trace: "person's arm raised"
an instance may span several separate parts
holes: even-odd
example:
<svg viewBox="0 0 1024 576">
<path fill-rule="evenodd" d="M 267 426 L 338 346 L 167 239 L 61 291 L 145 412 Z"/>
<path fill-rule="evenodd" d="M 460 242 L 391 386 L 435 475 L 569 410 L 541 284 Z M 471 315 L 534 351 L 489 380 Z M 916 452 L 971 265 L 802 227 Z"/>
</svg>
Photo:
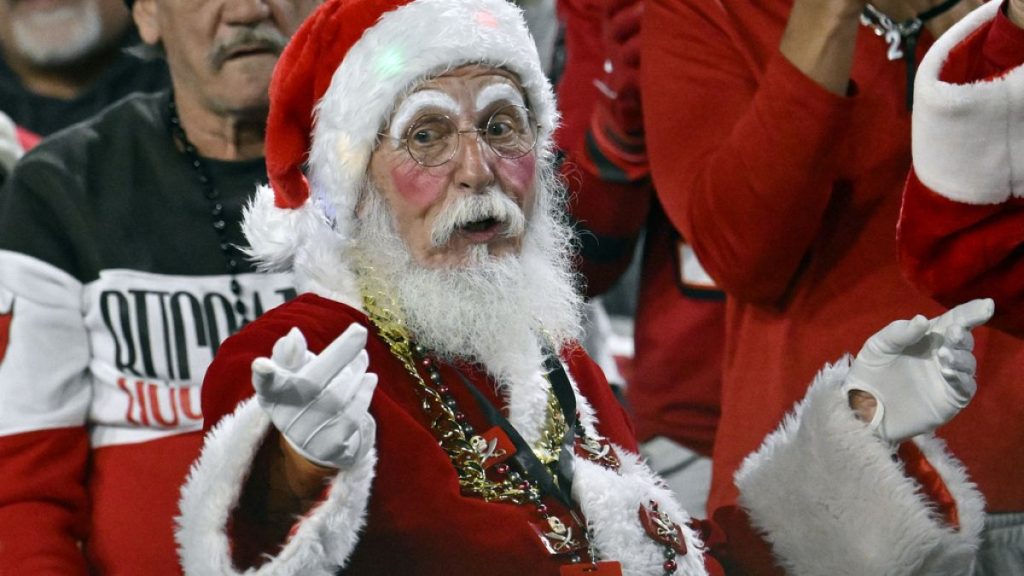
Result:
<svg viewBox="0 0 1024 576">
<path fill-rule="evenodd" d="M 845 95 L 849 81 L 860 15 L 864 5 L 862 0 L 797 0 L 793 5 L 780 46 L 780 51 L 793 65 L 807 76 L 834 94 Z"/>
</svg>

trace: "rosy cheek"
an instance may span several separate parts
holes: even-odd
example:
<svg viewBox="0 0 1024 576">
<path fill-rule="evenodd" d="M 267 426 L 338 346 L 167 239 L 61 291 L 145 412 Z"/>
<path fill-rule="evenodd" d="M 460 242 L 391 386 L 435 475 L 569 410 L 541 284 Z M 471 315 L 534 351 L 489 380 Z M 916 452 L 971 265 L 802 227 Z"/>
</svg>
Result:
<svg viewBox="0 0 1024 576">
<path fill-rule="evenodd" d="M 500 166 L 501 173 L 505 181 L 516 191 L 522 191 L 531 187 L 534 181 L 536 164 L 536 155 L 532 153 L 516 159 L 502 159 Z"/>
<path fill-rule="evenodd" d="M 430 171 L 410 162 L 403 164 L 392 169 L 391 174 L 392 180 L 398 193 L 408 202 L 414 206 L 421 209 L 433 204 L 445 189 L 445 177 L 431 174 Z"/>
</svg>

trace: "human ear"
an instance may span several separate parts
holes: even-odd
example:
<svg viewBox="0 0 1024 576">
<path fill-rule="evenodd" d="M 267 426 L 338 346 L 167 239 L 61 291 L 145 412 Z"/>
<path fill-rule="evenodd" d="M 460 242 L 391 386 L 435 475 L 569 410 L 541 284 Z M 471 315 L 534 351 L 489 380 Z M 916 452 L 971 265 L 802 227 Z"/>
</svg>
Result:
<svg viewBox="0 0 1024 576">
<path fill-rule="evenodd" d="M 156 0 L 136 0 L 132 7 L 132 15 L 138 29 L 141 38 L 147 45 L 157 45 L 161 39 L 161 34 L 159 20 L 157 14 L 157 4 Z"/>
</svg>

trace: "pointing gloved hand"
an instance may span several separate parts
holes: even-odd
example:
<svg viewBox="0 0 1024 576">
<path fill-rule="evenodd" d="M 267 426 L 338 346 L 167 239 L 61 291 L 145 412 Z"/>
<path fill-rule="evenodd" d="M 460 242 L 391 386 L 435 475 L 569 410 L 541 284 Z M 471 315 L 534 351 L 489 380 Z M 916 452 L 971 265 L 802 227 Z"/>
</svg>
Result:
<svg viewBox="0 0 1024 576">
<path fill-rule="evenodd" d="M 317 465 L 343 469 L 349 467 L 369 450 L 375 439 L 375 422 L 368 409 L 377 381 L 377 374 L 366 372 L 369 360 L 365 350 L 367 331 L 361 326 L 353 324 L 317 356 L 309 352 L 302 334 L 296 327 L 276 342 L 270 358 L 260 357 L 252 362 L 252 379 L 259 403 L 276 427 L 296 452 Z"/>
<path fill-rule="evenodd" d="M 992 299 L 978 299 L 958 306 L 931 320 L 919 315 L 912 319 L 893 322 L 868 339 L 852 364 L 843 387 L 844 392 L 863 391 L 876 398 L 877 407 L 869 426 L 881 439 L 895 443 L 932 430 L 952 419 L 972 398 L 976 390 L 974 377 L 976 362 L 971 352 L 974 342 L 970 330 L 988 320 L 993 315 L 994 305 Z"/>
</svg>

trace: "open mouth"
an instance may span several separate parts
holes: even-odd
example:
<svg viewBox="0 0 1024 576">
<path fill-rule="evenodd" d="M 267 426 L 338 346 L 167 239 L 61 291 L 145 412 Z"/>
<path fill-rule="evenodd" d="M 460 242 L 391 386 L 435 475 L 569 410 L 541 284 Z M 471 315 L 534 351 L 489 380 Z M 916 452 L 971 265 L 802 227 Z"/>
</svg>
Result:
<svg viewBox="0 0 1024 576">
<path fill-rule="evenodd" d="M 501 223 L 498 219 L 491 217 L 467 223 L 459 227 L 461 230 L 466 232 L 473 233 L 486 232 L 496 227 Z"/>
<path fill-rule="evenodd" d="M 463 224 L 457 228 L 459 234 L 471 242 L 480 243 L 488 242 L 494 239 L 500 235 L 505 225 L 502 220 L 493 217 L 489 217 Z"/>
</svg>

